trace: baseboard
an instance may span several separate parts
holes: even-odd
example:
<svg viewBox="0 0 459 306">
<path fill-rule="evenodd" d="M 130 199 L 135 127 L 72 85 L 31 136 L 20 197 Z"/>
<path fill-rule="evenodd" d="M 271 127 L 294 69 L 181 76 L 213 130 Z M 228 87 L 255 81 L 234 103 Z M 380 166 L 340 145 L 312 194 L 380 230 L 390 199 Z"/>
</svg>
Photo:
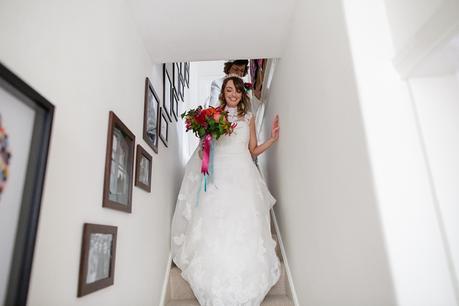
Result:
<svg viewBox="0 0 459 306">
<path fill-rule="evenodd" d="M 169 277 L 171 268 L 172 260 L 172 255 L 170 252 L 166 268 L 165 277 L 164 276 L 163 286 L 161 294 L 161 297 L 159 305 L 162 306 L 166 306 L 164 305 L 168 302 L 170 294 L 169 293 Z"/>
<path fill-rule="evenodd" d="M 278 225 L 277 220 L 275 213 L 273 209 L 271 209 L 271 215 L 275 229 L 278 240 L 278 241 L 283 259 L 284 266 L 285 268 L 288 281 L 290 297 L 292 300 L 294 305 L 296 306 L 300 306 L 294 285 L 292 277 L 287 258 L 284 246 Z"/>
</svg>

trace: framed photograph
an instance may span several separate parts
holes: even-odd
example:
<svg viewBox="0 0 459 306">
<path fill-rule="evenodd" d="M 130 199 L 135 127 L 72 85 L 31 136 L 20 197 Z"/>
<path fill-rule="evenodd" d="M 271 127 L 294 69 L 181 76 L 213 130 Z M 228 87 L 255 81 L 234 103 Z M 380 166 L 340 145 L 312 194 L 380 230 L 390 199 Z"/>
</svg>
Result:
<svg viewBox="0 0 459 306">
<path fill-rule="evenodd" d="M 175 93 L 179 96 L 178 92 L 179 88 L 180 70 L 178 63 L 173 63 L 173 76 L 172 81 L 173 79 L 173 85 Z"/>
<path fill-rule="evenodd" d="M 158 126 L 160 117 L 159 110 L 160 108 L 158 95 L 156 93 L 151 83 L 147 77 L 145 80 L 144 108 L 143 136 L 143 138 L 145 141 L 152 149 L 155 153 L 158 153 Z"/>
<path fill-rule="evenodd" d="M 0 64 L 0 227 L 1 231 L 0 240 L 0 305 L 26 305 L 38 225 L 51 136 L 54 112 L 55 106 L 27 84 L 6 67 Z"/>
<path fill-rule="evenodd" d="M 131 213 L 132 201 L 133 171 L 134 152 L 135 142 L 135 136 L 119 118 L 111 111 L 109 114 L 109 120 L 107 141 L 105 165 L 104 187 L 103 196 L 103 207 L 110 208 L 126 212 Z"/>
<path fill-rule="evenodd" d="M 172 84 L 170 76 L 167 71 L 166 66 L 167 65 L 163 64 L 163 106 L 168 104 L 168 108 L 170 112 L 169 115 L 168 113 L 170 122 L 172 122 L 173 110 L 173 93 Z M 167 108 L 165 107 L 164 107 L 166 111 L 167 114 Z"/>
<path fill-rule="evenodd" d="M 163 143 L 167 148 L 168 145 L 168 124 L 169 122 L 164 112 L 165 111 L 161 111 L 160 128 L 160 137 Z"/>
<path fill-rule="evenodd" d="M 117 235 L 117 227 L 104 225 L 85 223 L 83 229 L 79 276 L 77 297 L 81 297 L 114 284 Z"/>
<path fill-rule="evenodd" d="M 151 192 L 151 184 L 152 162 L 152 156 L 144 149 L 138 144 L 136 152 L 136 167 L 135 185 L 143 189 L 148 192 Z"/>
<path fill-rule="evenodd" d="M 181 96 L 180 97 L 182 102 L 184 102 L 185 92 L 185 82 L 183 77 L 181 78 L 180 79 L 180 92 Z"/>
<path fill-rule="evenodd" d="M 189 62 L 185 62 L 184 65 L 184 75 L 185 83 L 187 87 L 188 88 L 189 88 L 190 74 L 190 64 Z"/>
<path fill-rule="evenodd" d="M 172 95 L 172 109 L 173 115 L 175 119 L 176 123 L 177 122 L 180 115 L 179 112 L 178 98 L 174 91 L 171 91 Z"/>
</svg>

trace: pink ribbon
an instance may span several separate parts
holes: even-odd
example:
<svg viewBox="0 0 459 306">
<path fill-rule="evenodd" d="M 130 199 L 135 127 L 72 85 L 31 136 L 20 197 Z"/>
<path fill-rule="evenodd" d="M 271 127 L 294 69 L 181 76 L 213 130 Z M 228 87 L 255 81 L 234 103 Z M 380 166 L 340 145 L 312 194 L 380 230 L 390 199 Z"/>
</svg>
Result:
<svg viewBox="0 0 459 306">
<path fill-rule="evenodd" d="M 202 164 L 201 171 L 204 175 L 208 175 L 209 173 L 209 168 L 210 152 L 212 137 L 210 134 L 207 134 L 204 139 L 203 144 L 203 151 Z"/>
</svg>

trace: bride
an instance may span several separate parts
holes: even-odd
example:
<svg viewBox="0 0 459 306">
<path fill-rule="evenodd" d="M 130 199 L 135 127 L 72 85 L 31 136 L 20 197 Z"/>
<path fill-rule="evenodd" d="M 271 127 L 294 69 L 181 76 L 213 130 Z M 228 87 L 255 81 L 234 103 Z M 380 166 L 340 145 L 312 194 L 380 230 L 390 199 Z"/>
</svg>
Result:
<svg viewBox="0 0 459 306">
<path fill-rule="evenodd" d="M 213 172 L 209 177 L 206 191 L 203 190 L 199 149 L 195 151 L 186 167 L 172 223 L 171 238 L 172 257 L 177 266 L 182 270 L 182 276 L 190 285 L 200 304 L 204 306 L 259 306 L 269 290 L 280 278 L 280 264 L 275 252 L 275 242 L 271 237 L 269 212 L 275 201 L 252 160 L 252 156 L 258 156 L 274 144 L 279 139 L 279 119 L 277 115 L 273 123 L 271 136 L 265 143 L 257 145 L 254 117 L 249 111 L 249 100 L 241 78 L 233 76 L 224 79 L 220 96 L 221 105 L 228 113 L 228 120 L 237 123 L 233 133 L 214 142 Z"/>
</svg>

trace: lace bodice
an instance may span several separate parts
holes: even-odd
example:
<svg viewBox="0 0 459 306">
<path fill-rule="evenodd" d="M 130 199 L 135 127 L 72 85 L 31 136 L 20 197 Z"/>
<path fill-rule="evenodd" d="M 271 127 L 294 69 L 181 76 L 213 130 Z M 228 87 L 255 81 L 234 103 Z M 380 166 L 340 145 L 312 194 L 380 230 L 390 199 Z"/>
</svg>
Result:
<svg viewBox="0 0 459 306">
<path fill-rule="evenodd" d="M 216 154 L 237 154 L 235 153 L 248 154 L 248 145 L 250 137 L 250 126 L 249 124 L 252 117 L 252 113 L 248 112 L 244 117 L 236 120 L 230 120 L 232 119 L 229 115 L 229 121 L 238 123 L 231 135 L 227 135 L 221 136 L 219 140 L 216 141 L 216 145 L 215 150 Z"/>
</svg>

